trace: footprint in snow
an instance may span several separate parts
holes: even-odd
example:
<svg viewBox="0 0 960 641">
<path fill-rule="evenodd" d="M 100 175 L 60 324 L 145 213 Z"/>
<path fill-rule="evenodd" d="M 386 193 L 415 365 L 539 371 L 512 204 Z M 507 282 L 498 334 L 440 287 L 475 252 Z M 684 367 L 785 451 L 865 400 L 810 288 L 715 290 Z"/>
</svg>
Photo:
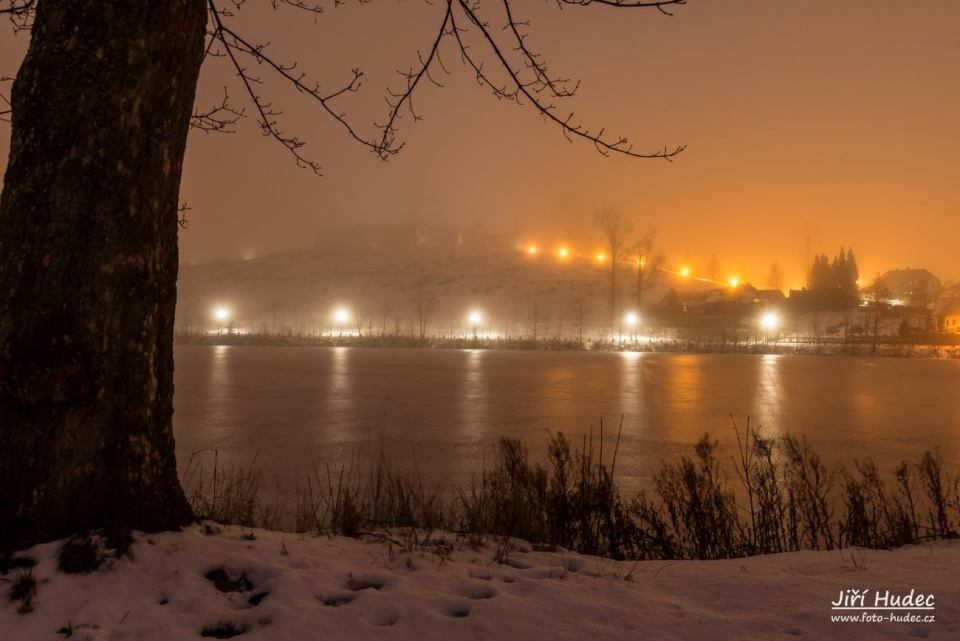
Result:
<svg viewBox="0 0 960 641">
<path fill-rule="evenodd" d="M 345 583 L 346 588 L 352 591 L 356 592 L 364 590 L 371 589 L 379 591 L 385 587 L 387 583 L 385 578 L 374 576 L 350 576 Z"/>
<path fill-rule="evenodd" d="M 493 586 L 485 584 L 479 585 L 469 586 L 461 590 L 461 594 L 467 598 L 474 600 L 483 600 L 490 599 L 496 596 L 499 592 Z"/>
<path fill-rule="evenodd" d="M 336 594 L 325 597 L 318 597 L 321 603 L 327 606 L 334 607 L 339 607 L 350 603 L 354 600 L 354 596 L 349 594 Z"/>
</svg>

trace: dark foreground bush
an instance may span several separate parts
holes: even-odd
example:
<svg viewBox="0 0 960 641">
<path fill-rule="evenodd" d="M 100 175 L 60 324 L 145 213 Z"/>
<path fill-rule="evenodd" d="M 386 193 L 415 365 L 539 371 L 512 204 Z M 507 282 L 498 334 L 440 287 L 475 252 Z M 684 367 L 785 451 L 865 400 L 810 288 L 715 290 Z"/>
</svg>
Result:
<svg viewBox="0 0 960 641">
<path fill-rule="evenodd" d="M 318 469 L 298 487 L 295 513 L 289 527 L 298 532 L 336 532 L 352 536 L 398 528 L 454 531 L 475 542 L 485 535 L 523 539 L 546 548 L 561 548 L 618 559 L 713 559 L 802 550 L 827 550 L 851 546 L 888 548 L 926 540 L 957 537 L 960 514 L 960 480 L 944 470 L 938 451 L 926 452 L 918 462 L 904 462 L 892 473 L 883 475 L 870 459 L 829 470 L 806 440 L 788 436 L 774 441 L 748 428 L 744 434 L 737 433 L 738 457 L 726 466 L 716 459 L 717 443 L 704 435 L 689 456 L 662 463 L 649 490 L 628 498 L 622 495 L 615 481 L 617 450 L 607 460 L 589 438 L 575 448 L 561 432 L 550 438 L 546 465 L 532 462 L 521 440 L 501 438 L 494 463 L 471 486 L 447 492 L 425 488 L 416 476 L 405 475 L 390 465 L 383 455 L 365 465 L 356 459 L 348 467 Z M 211 481 L 195 475 L 188 491 L 198 516 L 215 520 L 277 528 L 281 506 L 263 508 L 253 472 L 226 474 L 215 469 Z"/>
</svg>

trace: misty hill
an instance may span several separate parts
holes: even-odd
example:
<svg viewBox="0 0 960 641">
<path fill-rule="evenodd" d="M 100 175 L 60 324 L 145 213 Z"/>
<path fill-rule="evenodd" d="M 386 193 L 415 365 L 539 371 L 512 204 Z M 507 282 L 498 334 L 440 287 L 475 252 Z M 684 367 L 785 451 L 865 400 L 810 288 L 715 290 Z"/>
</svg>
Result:
<svg viewBox="0 0 960 641">
<path fill-rule="evenodd" d="M 474 332 L 469 313 L 475 309 L 483 315 L 479 332 L 514 336 L 527 334 L 536 319 L 539 333 L 575 337 L 582 313 L 585 337 L 595 332 L 608 321 L 608 271 L 594 257 L 530 255 L 517 250 L 489 250 L 459 246 L 409 246 L 312 250 L 269 255 L 253 259 L 180 266 L 177 323 L 179 329 L 209 330 L 232 321 L 240 331 L 280 333 L 319 333 L 356 330 L 358 324 L 364 331 L 413 333 L 417 325 L 417 295 L 421 288 L 425 299 L 434 301 L 426 332 L 431 335 L 460 335 Z M 690 294 L 705 289 L 705 285 L 664 273 L 655 286 L 644 292 L 644 306 L 658 303 L 671 286 Z M 630 278 L 624 278 L 624 311 L 631 309 L 634 296 Z M 215 319 L 214 310 L 221 306 L 229 309 L 229 321 Z M 334 310 L 348 310 L 349 320 L 334 320 Z"/>
</svg>

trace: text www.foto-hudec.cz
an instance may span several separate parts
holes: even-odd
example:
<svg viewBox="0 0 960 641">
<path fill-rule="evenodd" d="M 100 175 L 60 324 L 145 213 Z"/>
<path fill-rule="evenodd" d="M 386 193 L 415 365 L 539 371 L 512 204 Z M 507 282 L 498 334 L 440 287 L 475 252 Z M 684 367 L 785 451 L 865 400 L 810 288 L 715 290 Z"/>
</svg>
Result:
<svg viewBox="0 0 960 641">
<path fill-rule="evenodd" d="M 880 590 L 852 589 L 842 590 L 836 600 L 831 601 L 831 621 L 836 622 L 863 623 L 931 623 L 935 621 L 935 596 L 931 594 L 919 593 L 913 588 L 907 592 L 886 589 Z"/>
</svg>

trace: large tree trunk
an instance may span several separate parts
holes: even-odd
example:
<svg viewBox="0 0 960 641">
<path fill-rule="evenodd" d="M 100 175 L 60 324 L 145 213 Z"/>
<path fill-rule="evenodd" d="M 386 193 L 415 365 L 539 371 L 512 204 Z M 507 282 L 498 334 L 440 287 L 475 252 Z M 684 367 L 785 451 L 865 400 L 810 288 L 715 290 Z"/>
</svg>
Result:
<svg viewBox="0 0 960 641">
<path fill-rule="evenodd" d="M 39 0 L 29 50 L 13 86 L 13 115 L 10 157 L 0 201 L 0 521 L 0 547 L 20 546 L 98 527 L 123 526 L 150 531 L 177 528 L 193 516 L 177 479 L 172 430 L 173 366 L 172 345 L 178 262 L 177 239 L 178 194 L 188 126 L 202 57 L 206 17 L 205 0 Z"/>
</svg>

